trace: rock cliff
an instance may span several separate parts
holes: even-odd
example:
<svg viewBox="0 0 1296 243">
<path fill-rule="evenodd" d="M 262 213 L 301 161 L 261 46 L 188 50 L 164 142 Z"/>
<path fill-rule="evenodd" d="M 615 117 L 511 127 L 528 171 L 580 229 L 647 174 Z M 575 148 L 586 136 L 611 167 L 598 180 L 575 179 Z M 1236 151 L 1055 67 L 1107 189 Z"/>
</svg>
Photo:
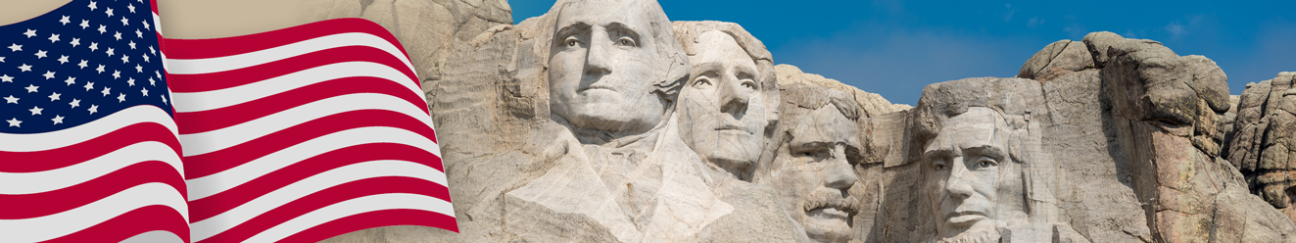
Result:
<svg viewBox="0 0 1296 243">
<path fill-rule="evenodd" d="M 460 233 L 410 226 L 383 227 L 344 234 L 327 242 L 813 242 L 971 242 L 997 239 L 1001 242 L 1296 242 L 1290 160 L 1296 160 L 1296 146 L 1289 138 L 1296 126 L 1296 75 L 1290 72 L 1250 86 L 1239 96 L 1229 96 L 1226 72 L 1205 56 L 1180 56 L 1157 41 L 1125 38 L 1109 32 L 1093 32 L 1080 41 L 1062 40 L 1048 45 L 1025 61 L 1016 78 L 967 78 L 928 85 L 916 107 L 892 104 L 881 96 L 784 64 L 778 64 L 759 41 L 736 24 L 717 22 L 674 22 L 674 37 L 689 57 L 666 57 L 662 67 L 692 66 L 683 88 L 658 88 L 669 116 L 641 138 L 635 135 L 591 142 L 585 129 L 553 110 L 554 83 L 554 53 L 572 50 L 596 53 L 601 42 L 562 31 L 573 16 L 614 19 L 621 15 L 576 12 L 585 0 L 560 1 L 546 14 L 510 26 L 503 1 L 374 1 L 363 1 L 357 12 L 393 30 L 415 58 L 440 139 Z M 732 165 L 745 163 L 714 158 L 679 131 L 703 124 L 678 120 L 687 101 L 740 120 L 764 108 L 776 115 L 760 125 L 760 159 L 749 167 Z M 626 25 L 630 42 L 607 42 L 627 50 L 670 42 L 650 39 L 659 32 Z M 575 75 L 622 72 L 625 66 L 599 66 L 604 60 L 582 59 L 590 67 Z M 713 65 L 698 48 L 717 48 L 739 48 L 716 52 L 727 60 Z M 653 1 L 627 8 L 646 12 L 661 11 Z M 736 45 L 702 45 L 712 40 L 734 41 Z M 727 146 L 743 146 L 743 141 L 720 139 Z M 839 232 L 836 219 L 843 219 L 849 232 Z M 734 84 L 711 92 L 705 85 Z M 778 102 L 762 106 L 754 97 Z M 605 29 L 583 25 L 592 34 Z M 341 14 L 336 8 L 320 16 Z"/>
</svg>

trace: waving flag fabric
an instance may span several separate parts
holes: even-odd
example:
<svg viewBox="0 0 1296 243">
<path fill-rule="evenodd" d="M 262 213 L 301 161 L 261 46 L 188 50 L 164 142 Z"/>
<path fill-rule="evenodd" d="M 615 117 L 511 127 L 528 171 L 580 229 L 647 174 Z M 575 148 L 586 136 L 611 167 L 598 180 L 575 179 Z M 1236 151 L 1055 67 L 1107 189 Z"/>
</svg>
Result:
<svg viewBox="0 0 1296 243">
<path fill-rule="evenodd" d="M 336 19 L 246 36 L 198 40 L 162 39 L 155 3 L 141 0 L 76 0 L 49 13 L 15 25 L 0 26 L 0 72 L 0 133 L 0 242 L 314 242 L 355 230 L 388 225 L 421 225 L 457 231 L 435 133 L 414 69 L 399 42 L 381 26 L 363 19 Z"/>
<path fill-rule="evenodd" d="M 192 235 L 194 242 L 313 242 L 345 232 L 378 226 L 402 224 L 431 226 L 457 231 L 445 176 L 427 106 L 411 64 L 396 38 L 380 26 L 364 19 L 340 19 L 313 23 L 281 30 L 231 38 L 195 40 L 166 39 L 169 69 L 188 185 Z"/>
<path fill-rule="evenodd" d="M 147 1 L 74 1 L 51 12 L 20 23 L 0 27 L 0 71 L 0 117 L 0 191 L 0 242 L 114 242 L 144 238 L 174 242 L 187 241 L 190 235 L 187 220 L 188 209 L 177 125 L 173 121 L 153 11 L 154 7 Z"/>
</svg>

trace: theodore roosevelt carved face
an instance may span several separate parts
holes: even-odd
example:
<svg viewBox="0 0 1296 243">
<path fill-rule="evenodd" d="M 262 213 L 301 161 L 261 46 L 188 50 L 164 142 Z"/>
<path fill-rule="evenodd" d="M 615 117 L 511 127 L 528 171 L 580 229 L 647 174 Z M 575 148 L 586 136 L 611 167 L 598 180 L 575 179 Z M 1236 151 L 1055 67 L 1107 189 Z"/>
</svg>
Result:
<svg viewBox="0 0 1296 243">
<path fill-rule="evenodd" d="M 789 90 L 809 89 L 817 92 L 783 92 L 783 98 L 789 102 L 780 106 L 782 117 L 777 132 L 783 134 L 774 137 L 781 141 L 768 170 L 762 170 L 757 182 L 770 185 L 778 191 L 784 202 L 784 210 L 803 227 L 810 239 L 822 242 L 847 242 L 852 238 L 851 221 L 858 211 L 858 200 L 849 193 L 850 188 L 858 181 L 854 168 L 863 159 L 859 155 L 858 108 L 849 96 L 840 92 L 823 88 L 792 85 Z M 807 95 L 820 95 L 813 98 Z"/>
</svg>

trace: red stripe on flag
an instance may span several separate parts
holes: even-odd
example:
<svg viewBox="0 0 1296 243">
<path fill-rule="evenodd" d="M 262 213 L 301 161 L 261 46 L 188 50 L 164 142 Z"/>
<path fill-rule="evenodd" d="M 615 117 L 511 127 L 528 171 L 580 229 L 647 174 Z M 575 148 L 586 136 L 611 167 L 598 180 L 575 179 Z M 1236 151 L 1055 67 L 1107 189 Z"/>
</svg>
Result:
<svg viewBox="0 0 1296 243">
<path fill-rule="evenodd" d="M 414 162 L 438 169 L 443 171 L 441 161 L 438 157 L 422 149 L 402 144 L 386 143 L 357 145 L 332 151 L 309 158 L 257 178 L 240 185 L 201 199 L 190 201 L 190 219 L 194 222 L 201 221 L 227 211 L 273 191 L 314 175 L 337 168 L 349 165 L 380 160 L 396 160 Z M 448 191 L 438 192 L 432 196 L 450 201 Z M 383 151 L 378 154 L 374 151 Z"/>
<path fill-rule="evenodd" d="M 374 35 L 384 39 L 400 50 L 404 54 L 404 58 L 408 59 L 408 54 L 396 38 L 381 26 L 371 21 L 358 18 L 342 18 L 316 22 L 288 28 L 253 34 L 231 37 L 207 39 L 166 39 L 167 44 L 171 47 L 167 51 L 168 58 L 177 59 L 199 59 L 229 56 L 253 52 L 285 45 L 318 37 L 343 33 L 365 33 Z"/>
<path fill-rule="evenodd" d="M 157 123 L 147 122 L 134 124 L 113 131 L 87 141 L 52 150 L 29 152 L 0 152 L 0 158 L 5 158 L 6 161 L 40 161 L 40 163 L 0 163 L 0 172 L 20 173 L 35 172 L 57 169 L 81 163 L 136 143 L 155 141 L 163 143 L 170 147 L 177 155 L 181 153 L 181 146 L 175 135 L 166 127 Z"/>
<path fill-rule="evenodd" d="M 413 93 L 403 86 L 384 79 L 369 77 L 352 77 L 332 80 L 309 85 L 240 104 L 221 108 L 196 112 L 182 112 L 175 115 L 176 122 L 185 125 L 178 128 L 182 134 L 193 134 L 211 131 L 236 125 L 330 97 L 359 93 L 375 93 L 396 96 L 427 112 L 424 98 Z"/>
<path fill-rule="evenodd" d="M 257 82 L 295 72 L 325 65 L 337 63 L 361 61 L 379 63 L 400 71 L 418 86 L 418 79 L 414 72 L 408 68 L 401 60 L 380 49 L 366 46 L 345 46 L 322 50 L 254 66 L 221 72 L 194 74 L 169 74 L 172 83 L 170 87 L 173 92 L 189 93 L 209 91 L 235 87 Z M 174 59 L 177 57 L 167 56 Z"/>
<path fill-rule="evenodd" d="M 365 196 L 394 193 L 403 193 L 433 196 L 444 194 L 448 196 L 448 189 L 442 185 L 421 179 L 406 177 L 374 177 L 345 183 L 316 192 L 259 215 L 232 228 L 198 242 L 241 242 L 265 230 L 307 213 L 330 205 Z M 328 232 L 333 235 L 341 234 L 346 232 Z M 406 218 L 409 216 L 402 216 L 396 218 Z M 353 221 L 347 224 L 355 225 Z M 416 220 L 421 222 L 427 220 Z M 449 222 L 454 222 L 452 218 Z"/>
<path fill-rule="evenodd" d="M 211 175 L 248 162 L 266 155 L 314 138 L 339 131 L 363 127 L 384 126 L 404 129 L 431 138 L 435 136 L 434 131 L 422 122 L 404 114 L 383 110 L 359 110 L 334 114 L 297 125 L 215 152 L 199 155 L 185 157 L 186 179 L 193 179 Z"/>
<path fill-rule="evenodd" d="M 142 233 L 157 230 L 168 231 L 178 236 L 186 242 L 190 242 L 190 231 L 183 215 L 169 207 L 160 205 L 152 205 L 133 210 L 91 227 L 54 239 L 44 242 L 48 243 L 73 243 L 96 242 L 118 242 Z"/>
<path fill-rule="evenodd" d="M 83 206 L 113 195 L 117 193 L 136 186 L 148 183 L 163 183 L 169 185 L 182 195 L 187 195 L 186 186 L 178 171 L 167 163 L 158 161 L 148 161 L 134 164 L 82 183 L 56 190 L 38 193 L 17 195 L 5 194 L 0 194 L 0 201 L 3 208 L 23 210 L 0 210 L 0 219 L 24 219 L 55 214 Z"/>
<path fill-rule="evenodd" d="M 394 209 L 369 212 L 350 216 L 319 225 L 285 238 L 279 242 L 317 242 L 345 233 L 375 227 L 401 225 L 413 225 L 435 227 L 449 230 L 458 233 L 459 231 L 455 222 L 455 218 L 437 213 L 418 210 Z"/>
</svg>

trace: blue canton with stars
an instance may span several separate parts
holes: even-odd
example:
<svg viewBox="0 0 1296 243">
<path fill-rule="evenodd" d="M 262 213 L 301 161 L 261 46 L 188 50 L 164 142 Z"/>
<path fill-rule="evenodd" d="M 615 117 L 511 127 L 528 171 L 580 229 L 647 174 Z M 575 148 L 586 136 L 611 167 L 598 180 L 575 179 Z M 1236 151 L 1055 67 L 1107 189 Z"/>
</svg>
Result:
<svg viewBox="0 0 1296 243">
<path fill-rule="evenodd" d="M 51 12 L 19 23 L 0 27 L 0 126 L 0 133 L 40 133 L 65 129 L 96 120 L 123 109 L 139 105 L 155 105 L 173 116 L 169 98 L 151 5 L 147 0 L 75 0 Z"/>
</svg>

